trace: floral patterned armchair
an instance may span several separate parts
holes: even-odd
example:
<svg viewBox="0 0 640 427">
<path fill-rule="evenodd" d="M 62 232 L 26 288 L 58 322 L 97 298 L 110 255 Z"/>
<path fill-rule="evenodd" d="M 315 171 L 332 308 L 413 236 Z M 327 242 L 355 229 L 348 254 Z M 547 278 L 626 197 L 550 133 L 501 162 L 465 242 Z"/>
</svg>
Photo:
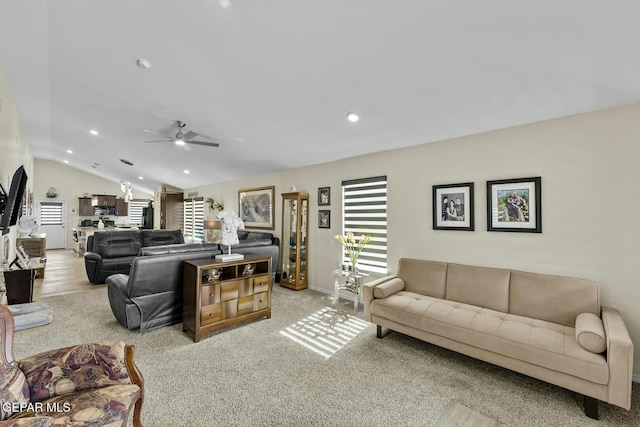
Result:
<svg viewBox="0 0 640 427">
<path fill-rule="evenodd" d="M 19 427 L 24 426 L 46 427 L 51 426 L 125 426 L 133 409 L 133 426 L 141 427 L 141 413 L 144 391 L 142 376 L 133 361 L 133 347 L 122 342 L 85 344 L 45 352 L 16 362 L 13 358 L 14 319 L 7 307 L 0 305 L 0 427 L 11 426 Z"/>
</svg>

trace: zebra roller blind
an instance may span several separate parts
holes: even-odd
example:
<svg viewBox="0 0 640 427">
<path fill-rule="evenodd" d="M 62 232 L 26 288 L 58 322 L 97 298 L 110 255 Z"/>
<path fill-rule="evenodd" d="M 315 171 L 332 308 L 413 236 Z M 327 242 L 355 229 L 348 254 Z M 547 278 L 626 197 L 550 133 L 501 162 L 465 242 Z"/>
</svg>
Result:
<svg viewBox="0 0 640 427">
<path fill-rule="evenodd" d="M 342 181 L 343 233 L 352 232 L 357 236 L 367 234 L 371 236 L 371 242 L 365 246 L 358 259 L 358 265 L 360 270 L 383 274 L 387 274 L 387 176 L 379 176 L 368 178 Z M 343 262 L 348 262 L 349 258 L 345 250 L 343 256 Z"/>
</svg>

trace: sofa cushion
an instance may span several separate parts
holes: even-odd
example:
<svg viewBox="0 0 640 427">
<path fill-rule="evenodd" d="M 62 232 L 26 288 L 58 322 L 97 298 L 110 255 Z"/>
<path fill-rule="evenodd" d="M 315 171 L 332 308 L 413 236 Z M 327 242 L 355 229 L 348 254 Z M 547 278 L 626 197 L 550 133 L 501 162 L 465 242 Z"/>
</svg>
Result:
<svg viewBox="0 0 640 427">
<path fill-rule="evenodd" d="M 401 278 L 404 282 L 406 291 L 415 292 L 438 298 L 445 298 L 445 291 L 447 272 L 447 264 L 445 263 L 406 258 L 400 258 L 398 266 L 397 277 Z"/>
<path fill-rule="evenodd" d="M 128 256 L 136 256 L 141 246 L 140 231 L 131 230 L 127 231 L 103 231 L 95 232 L 93 236 L 93 252 L 100 254 L 104 258 L 114 258 Z"/>
<path fill-rule="evenodd" d="M 536 318 L 568 326 L 575 326 L 575 320 L 580 313 L 591 313 L 599 316 L 600 312 L 598 283 L 590 280 L 517 271 L 512 271 L 510 293 L 509 312 L 513 314 Z"/>
<path fill-rule="evenodd" d="M 269 240 L 273 239 L 273 234 L 265 232 L 254 231 L 244 230 L 237 230 L 239 240 L 244 241 L 244 240 L 265 239 L 269 239 Z"/>
<path fill-rule="evenodd" d="M 179 253 L 190 252 L 215 251 L 218 250 L 218 244 L 214 243 L 192 243 L 188 244 L 176 244 L 144 247 L 140 249 L 139 256 L 148 256 Z"/>
<path fill-rule="evenodd" d="M 449 264 L 447 272 L 446 287 L 446 299 L 478 306 L 506 313 L 509 312 L 509 286 L 510 270 L 455 264 Z"/>
<path fill-rule="evenodd" d="M 593 353 L 603 353 L 606 349 L 606 337 L 602 320 L 597 316 L 591 313 L 582 313 L 577 316 L 575 329 L 576 335 L 576 339 L 583 348 Z"/>
<path fill-rule="evenodd" d="M 271 239 L 265 238 L 260 239 L 253 239 L 245 240 L 241 241 L 237 244 L 232 245 L 232 251 L 237 248 L 253 247 L 258 246 L 269 246 L 273 244 Z M 220 249 L 224 252 L 228 252 L 228 246 L 220 244 Z"/>
<path fill-rule="evenodd" d="M 394 278 L 390 280 L 380 284 L 374 288 L 373 293 L 375 298 L 385 298 L 390 295 L 397 292 L 404 290 L 405 285 L 402 279 Z"/>
<path fill-rule="evenodd" d="M 184 237 L 181 230 L 161 230 L 141 230 L 141 246 L 143 247 L 167 245 L 184 243 Z"/>
<path fill-rule="evenodd" d="M 116 426 L 125 425 L 132 406 L 140 395 L 140 388 L 134 384 L 120 384 L 97 389 L 85 390 L 48 399 L 43 407 L 43 411 L 33 412 L 23 412 L 14 417 L 19 419 L 37 416 L 47 416 L 53 418 L 56 426 Z M 72 408 L 66 412 L 65 408 Z"/>
<path fill-rule="evenodd" d="M 387 319 L 470 345 L 591 381 L 600 384 L 608 384 L 609 372 L 604 355 L 589 352 L 581 347 L 576 340 L 574 328 L 540 320 L 510 314 L 453 301 L 439 299 L 405 291 L 400 291 L 386 298 L 373 300 L 371 304 L 371 312 L 375 322 L 376 317 Z"/>
<path fill-rule="evenodd" d="M 124 342 L 104 343 L 78 345 L 49 351 L 20 360 L 19 367 L 25 374 L 31 395 L 31 401 L 35 402 L 57 396 L 97 387 L 101 387 L 114 384 L 132 384 L 124 357 Z"/>
</svg>

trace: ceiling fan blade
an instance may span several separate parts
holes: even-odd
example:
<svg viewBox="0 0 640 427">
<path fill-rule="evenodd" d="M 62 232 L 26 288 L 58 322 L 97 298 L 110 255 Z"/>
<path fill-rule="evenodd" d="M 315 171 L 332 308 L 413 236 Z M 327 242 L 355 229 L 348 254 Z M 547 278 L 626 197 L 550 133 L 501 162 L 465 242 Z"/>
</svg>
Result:
<svg viewBox="0 0 640 427">
<path fill-rule="evenodd" d="M 183 136 L 184 139 L 186 140 L 197 137 L 199 134 L 192 131 L 187 131 Z"/>
<path fill-rule="evenodd" d="M 174 140 L 166 139 L 164 140 L 158 140 L 146 141 L 143 142 L 147 143 L 164 142 L 171 142 Z"/>
<path fill-rule="evenodd" d="M 220 144 L 218 143 L 209 142 L 197 141 L 186 141 L 188 145 L 189 144 L 200 145 L 204 146 L 219 147 Z"/>
<path fill-rule="evenodd" d="M 192 148 L 188 145 L 190 144 L 184 144 L 180 146 L 183 148 L 184 148 L 184 150 L 188 152 L 188 151 L 192 151 Z"/>
<path fill-rule="evenodd" d="M 166 138 L 172 138 L 172 136 L 171 136 L 156 132 L 145 129 L 142 129 L 142 131 L 148 133 L 165 137 Z"/>
</svg>

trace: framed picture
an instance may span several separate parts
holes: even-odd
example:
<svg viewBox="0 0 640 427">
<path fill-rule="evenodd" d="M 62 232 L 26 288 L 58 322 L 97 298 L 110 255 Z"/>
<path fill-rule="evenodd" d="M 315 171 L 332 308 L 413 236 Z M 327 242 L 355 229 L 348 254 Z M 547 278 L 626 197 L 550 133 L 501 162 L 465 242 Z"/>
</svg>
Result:
<svg viewBox="0 0 640 427">
<path fill-rule="evenodd" d="M 435 185 L 432 190 L 433 208 L 433 230 L 451 230 L 474 231 L 474 182 L 466 183 L 442 185 Z"/>
<path fill-rule="evenodd" d="M 322 187 L 318 189 L 318 205 L 321 206 L 326 206 L 330 205 L 330 187 Z"/>
<path fill-rule="evenodd" d="M 318 213 L 318 227 L 321 228 L 330 228 L 330 210 L 319 210 Z"/>
<path fill-rule="evenodd" d="M 500 231 L 542 233 L 541 216 L 541 177 L 533 177 L 531 178 L 507 179 L 503 180 L 487 181 L 487 231 Z"/>
<path fill-rule="evenodd" d="M 274 202 L 275 186 L 269 186 L 257 188 L 239 190 L 238 194 L 239 206 L 239 215 L 244 223 L 245 228 L 264 229 L 275 229 L 274 206 Z"/>
</svg>

